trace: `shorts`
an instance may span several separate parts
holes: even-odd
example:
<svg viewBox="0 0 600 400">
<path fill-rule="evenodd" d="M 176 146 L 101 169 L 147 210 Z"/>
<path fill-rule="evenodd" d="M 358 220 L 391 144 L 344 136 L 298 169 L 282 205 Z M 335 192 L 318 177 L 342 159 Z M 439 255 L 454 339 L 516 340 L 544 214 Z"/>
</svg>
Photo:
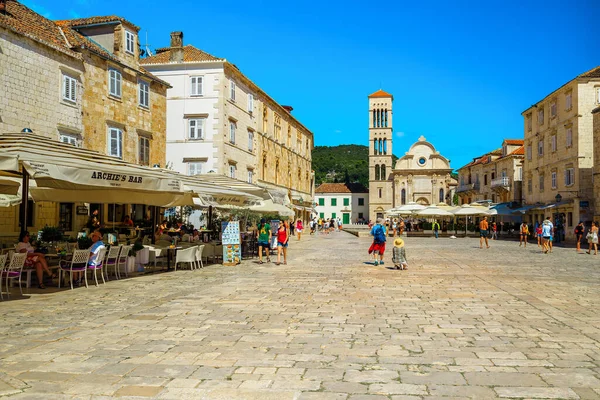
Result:
<svg viewBox="0 0 600 400">
<path fill-rule="evenodd" d="M 551 237 L 549 236 L 542 236 L 542 239 L 547 240 L 551 240 Z"/>
<path fill-rule="evenodd" d="M 486 230 L 480 230 L 480 237 L 487 237 L 488 235 L 488 231 Z"/>
<path fill-rule="evenodd" d="M 277 246 L 280 247 L 288 248 L 286 247 L 288 247 L 288 243 L 277 242 Z"/>
<path fill-rule="evenodd" d="M 375 252 L 381 255 L 382 256 L 384 255 L 386 243 L 384 242 L 382 243 L 373 243 L 370 247 L 368 253 L 370 254 Z"/>
<path fill-rule="evenodd" d="M 301 233 L 303 229 L 297 229 L 295 230 L 299 233 Z"/>
<path fill-rule="evenodd" d="M 270 246 L 269 242 L 265 241 L 258 241 L 258 246 L 261 247 L 269 249 L 270 247 Z"/>
</svg>

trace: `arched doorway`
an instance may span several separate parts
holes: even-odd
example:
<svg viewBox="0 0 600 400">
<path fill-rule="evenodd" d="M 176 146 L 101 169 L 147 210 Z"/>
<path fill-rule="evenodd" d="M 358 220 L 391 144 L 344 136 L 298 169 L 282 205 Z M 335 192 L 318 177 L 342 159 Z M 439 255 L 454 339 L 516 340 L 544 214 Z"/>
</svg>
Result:
<svg viewBox="0 0 600 400">
<path fill-rule="evenodd" d="M 421 205 L 428 206 L 430 205 L 429 201 L 425 197 L 421 197 L 417 199 L 416 202 L 417 203 Z"/>
</svg>

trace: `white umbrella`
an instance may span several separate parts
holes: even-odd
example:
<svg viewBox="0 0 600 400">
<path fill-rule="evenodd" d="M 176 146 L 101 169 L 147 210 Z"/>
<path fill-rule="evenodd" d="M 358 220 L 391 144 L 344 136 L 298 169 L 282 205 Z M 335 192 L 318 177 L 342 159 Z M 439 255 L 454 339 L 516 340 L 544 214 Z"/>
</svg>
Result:
<svg viewBox="0 0 600 400">
<path fill-rule="evenodd" d="M 21 203 L 21 196 L 17 195 L 8 195 L 0 194 L 0 207 L 8 207 L 15 206 Z"/>
<path fill-rule="evenodd" d="M 487 209 L 482 207 L 477 207 L 467 204 L 463 204 L 462 206 L 454 210 L 453 213 L 456 216 L 465 216 L 465 237 L 467 233 L 467 216 L 485 215 L 489 215 Z"/>
<path fill-rule="evenodd" d="M 415 202 L 409 202 L 409 203 L 399 206 L 387 211 L 388 214 L 405 215 L 410 215 L 414 213 L 415 211 L 419 211 L 424 209 L 427 207 L 422 205 Z"/>
<path fill-rule="evenodd" d="M 436 216 L 453 216 L 455 215 L 451 212 L 442 208 L 435 206 L 430 206 L 418 211 L 413 212 L 415 215 L 424 217 L 431 216 L 431 217 Z"/>
</svg>

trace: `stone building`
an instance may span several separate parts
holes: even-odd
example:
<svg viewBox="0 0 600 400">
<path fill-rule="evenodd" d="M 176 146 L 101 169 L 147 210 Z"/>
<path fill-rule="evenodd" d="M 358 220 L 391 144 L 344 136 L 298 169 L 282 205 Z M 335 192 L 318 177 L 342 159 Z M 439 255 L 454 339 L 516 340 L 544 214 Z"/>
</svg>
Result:
<svg viewBox="0 0 600 400">
<path fill-rule="evenodd" d="M 551 214 L 555 217 L 557 224 L 564 226 L 567 238 L 572 237 L 574 227 L 580 220 L 589 221 L 593 218 L 593 196 L 592 169 L 594 165 L 593 121 L 592 111 L 600 105 L 600 67 L 597 67 L 572 79 L 521 113 L 524 118 L 525 156 L 524 165 L 524 198 L 527 205 L 536 205 L 527 211 L 527 220 L 533 223 Z"/>
<path fill-rule="evenodd" d="M 440 154 L 431 143 L 427 142 L 423 135 L 392 167 L 393 119 L 392 107 L 393 95 L 380 90 L 369 96 L 369 219 L 374 220 L 385 215 L 385 211 L 397 206 L 411 202 L 415 202 L 426 205 L 451 202 L 456 182 L 451 176 L 450 161 Z"/>
<path fill-rule="evenodd" d="M 369 201 L 368 189 L 359 183 L 324 183 L 315 188 L 315 201 L 316 205 L 315 209 L 318 217 L 323 219 L 340 218 L 341 222 L 345 225 L 367 220 L 369 208 L 368 199 Z"/>
<path fill-rule="evenodd" d="M 524 150 L 523 140 L 505 139 L 501 148 L 476 158 L 472 161 L 458 170 L 458 186 L 456 190 L 460 204 L 469 204 L 473 202 L 488 200 L 493 203 L 511 202 L 515 206 L 522 203 L 522 182 Z"/>
<path fill-rule="evenodd" d="M 136 164 L 165 166 L 166 96 L 168 85 L 139 66 L 138 27 L 119 17 L 96 17 L 65 21 L 51 21 L 14 0 L 0 0 L 0 64 L 2 68 L 3 94 L 0 98 L 0 132 L 19 132 L 26 127 L 32 129 L 34 133 L 113 156 Z M 35 231 L 45 226 L 60 226 L 69 234 L 81 228 L 89 216 L 76 213 L 77 203 L 31 202 L 28 228 Z M 88 205 L 87 209 L 98 208 L 104 221 L 120 220 L 125 213 L 133 213 L 141 220 L 147 211 L 143 205 L 131 206 Z M 13 236 L 19 232 L 17 206 L 0 210 L 1 235 Z"/>
<path fill-rule="evenodd" d="M 594 211 L 594 221 L 600 221 L 600 156 L 596 156 L 594 159 L 593 176 Z M 594 154 L 600 155 L 600 105 L 592 111 L 593 119 L 593 132 L 594 150 Z"/>
<path fill-rule="evenodd" d="M 292 115 L 292 107 L 281 105 L 243 74 L 236 66 L 225 59 L 213 56 L 191 45 L 183 45 L 183 32 L 173 32 L 170 47 L 157 49 L 156 54 L 141 60 L 142 65 L 155 75 L 168 82 L 172 87 L 167 94 L 167 162 L 177 171 L 190 175 L 212 172 L 267 187 L 279 202 L 293 202 L 300 218 L 308 219 L 312 205 L 313 177 L 311 166 L 311 153 L 313 146 L 313 134 Z"/>
</svg>

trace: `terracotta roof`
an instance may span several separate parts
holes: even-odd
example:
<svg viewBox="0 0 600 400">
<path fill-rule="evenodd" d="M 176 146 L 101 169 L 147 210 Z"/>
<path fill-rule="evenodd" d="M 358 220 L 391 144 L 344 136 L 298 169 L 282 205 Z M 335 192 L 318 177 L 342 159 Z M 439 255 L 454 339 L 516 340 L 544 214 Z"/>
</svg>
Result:
<svg viewBox="0 0 600 400">
<path fill-rule="evenodd" d="M 600 78 L 600 66 L 598 66 L 580 75 L 579 76 L 579 77 L 584 78 Z"/>
<path fill-rule="evenodd" d="M 315 193 L 368 193 L 368 189 L 363 185 L 359 183 L 351 183 L 347 184 L 343 183 L 324 183 L 315 189 Z"/>
<path fill-rule="evenodd" d="M 99 16 L 83 18 L 67 20 L 56 21 L 57 23 L 66 24 L 72 27 L 80 27 L 92 25 L 102 24 L 111 22 L 122 23 L 128 25 L 138 31 L 141 29 L 129 21 L 121 17 L 112 15 L 114 16 Z"/>
<path fill-rule="evenodd" d="M 187 45 L 183 47 L 183 61 L 186 62 L 220 61 L 225 61 L 224 59 L 220 59 L 197 48 L 191 45 Z M 153 64 L 167 64 L 171 62 L 170 59 L 171 48 L 163 48 L 158 50 L 157 54 L 140 60 L 140 63 L 144 65 Z"/>
<path fill-rule="evenodd" d="M 0 13 L 0 26 L 6 28 L 24 36 L 76 57 L 80 59 L 80 56 L 71 50 L 70 47 L 63 36 L 59 27 L 52 21 L 44 17 L 14 0 L 6 0 L 6 6 L 5 13 Z"/>
<path fill-rule="evenodd" d="M 368 96 L 368 98 L 392 98 L 393 100 L 393 96 L 390 94 L 380 89 L 380 90 L 377 91 Z"/>
<path fill-rule="evenodd" d="M 524 150 L 524 146 L 522 146 L 518 148 L 508 155 L 523 155 L 525 154 Z"/>
<path fill-rule="evenodd" d="M 524 144 L 524 140 L 520 139 L 505 139 L 504 142 L 507 145 L 518 145 L 520 146 Z"/>
</svg>

